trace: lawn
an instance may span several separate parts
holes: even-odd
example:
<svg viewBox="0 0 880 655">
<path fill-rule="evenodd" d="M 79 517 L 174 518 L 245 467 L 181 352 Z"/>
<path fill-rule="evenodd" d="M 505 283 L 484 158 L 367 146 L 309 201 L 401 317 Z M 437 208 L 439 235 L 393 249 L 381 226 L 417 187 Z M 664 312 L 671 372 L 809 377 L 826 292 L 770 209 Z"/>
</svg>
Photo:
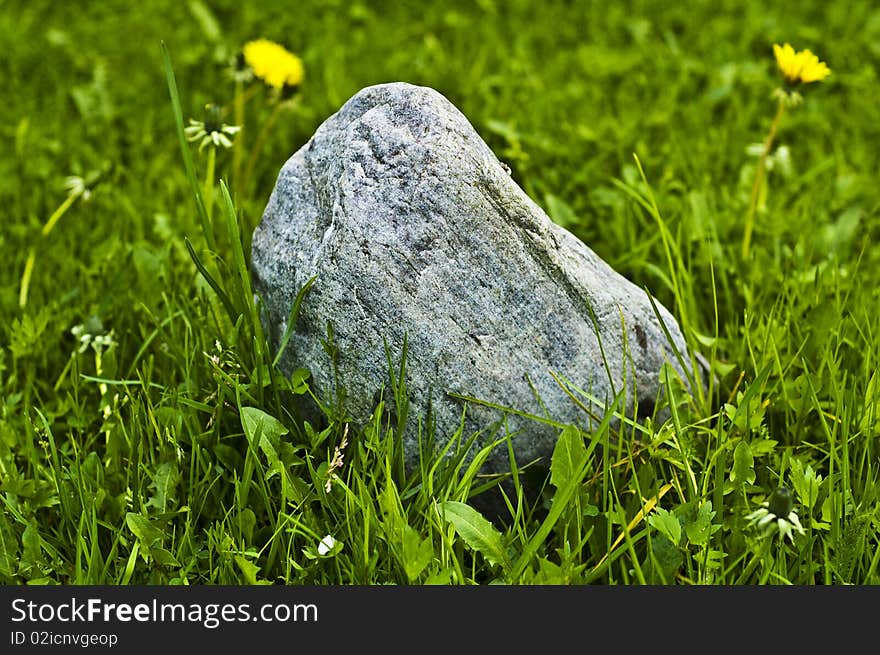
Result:
<svg viewBox="0 0 880 655">
<path fill-rule="evenodd" d="M 0 201 L 4 207 L 0 244 L 0 580 L 4 584 L 526 584 L 880 584 L 880 198 L 879 9 L 874 3 L 650 2 L 352 2 L 244 3 L 225 0 L 114 2 L 0 2 L 4 98 L 0 111 Z M 250 241 L 281 166 L 354 92 L 390 80 L 431 86 L 459 107 L 532 199 L 626 277 L 651 291 L 677 318 L 691 347 L 706 356 L 714 376 L 705 394 L 669 388 L 667 421 L 612 421 L 589 433 L 573 426 L 561 431 L 552 475 L 536 500 L 512 493 L 507 514 L 491 523 L 473 508 L 489 481 L 459 458 L 426 455 L 419 472 L 403 472 L 396 424 L 355 425 L 332 403 L 312 422 L 301 418 L 294 400 L 312 393 L 305 373 L 287 377 L 274 367 L 248 280 Z M 260 38 L 277 41 L 301 58 L 305 76 L 291 101 L 280 104 L 259 79 L 235 82 L 231 64 L 246 42 Z M 784 82 L 772 45 L 809 49 L 831 68 L 829 77 L 800 85 L 801 103 L 788 102 L 762 160 Z M 221 107 L 223 123 L 242 126 L 229 149 L 182 141 L 180 128 L 203 118 L 208 103 Z M 795 521 L 756 525 L 763 507 Z M 434 435 L 457 449 L 470 435 Z"/>
</svg>

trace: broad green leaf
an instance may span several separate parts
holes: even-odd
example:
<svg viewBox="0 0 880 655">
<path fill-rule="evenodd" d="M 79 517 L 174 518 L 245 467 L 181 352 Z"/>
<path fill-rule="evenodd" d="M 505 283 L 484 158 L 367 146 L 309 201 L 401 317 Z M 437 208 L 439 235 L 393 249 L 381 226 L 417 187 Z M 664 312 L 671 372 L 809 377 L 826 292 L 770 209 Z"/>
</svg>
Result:
<svg viewBox="0 0 880 655">
<path fill-rule="evenodd" d="M 242 425 L 248 439 L 252 444 L 257 434 L 272 441 L 274 441 L 281 436 L 288 433 L 288 429 L 276 418 L 260 409 L 253 407 L 246 406 L 241 408 L 241 419 Z"/>
<path fill-rule="evenodd" d="M 531 581 L 531 584 L 542 585 L 563 585 L 569 582 L 562 567 L 541 556 L 538 560 L 538 565 L 539 569 Z"/>
<path fill-rule="evenodd" d="M 707 544 L 711 535 L 721 527 L 720 525 L 713 525 L 712 520 L 716 513 L 712 508 L 712 501 L 706 501 L 701 504 L 694 520 L 685 525 L 685 531 L 691 545 L 703 546 Z"/>
<path fill-rule="evenodd" d="M 820 485 L 823 477 L 815 472 L 810 464 L 804 466 L 799 459 L 793 458 L 790 463 L 790 479 L 800 503 L 809 510 L 813 508 L 818 499 Z"/>
<path fill-rule="evenodd" d="M 251 585 L 268 585 L 272 583 L 267 580 L 260 580 L 257 576 L 260 570 L 260 568 L 241 554 L 236 554 L 234 559 L 238 567 L 241 571 L 247 583 Z"/>
<path fill-rule="evenodd" d="M 308 383 L 308 379 L 311 375 L 309 369 L 299 368 L 294 370 L 290 377 L 290 388 L 292 392 L 298 395 L 302 395 L 308 392 L 309 388 Z"/>
<path fill-rule="evenodd" d="M 36 519 L 32 518 L 22 533 L 22 546 L 21 565 L 28 567 L 32 567 L 37 566 L 41 558 L 41 540 Z"/>
<path fill-rule="evenodd" d="M 379 495 L 379 504 L 382 516 L 385 538 L 392 547 L 398 559 L 403 566 L 409 582 L 414 582 L 432 560 L 434 555 L 433 546 L 430 536 L 422 539 L 418 531 L 409 526 L 404 515 L 397 490 L 390 480 Z"/>
<path fill-rule="evenodd" d="M 738 485 L 754 483 L 756 477 L 754 469 L 754 458 L 749 445 L 746 441 L 742 440 L 736 447 L 734 451 L 734 465 L 729 477 L 731 481 Z"/>
<path fill-rule="evenodd" d="M 718 569 L 722 567 L 724 558 L 726 557 L 726 553 L 722 551 L 713 549 L 709 549 L 705 555 L 705 566 L 709 569 Z"/>
<path fill-rule="evenodd" d="M 681 535 L 681 524 L 676 516 L 664 508 L 657 507 L 653 513 L 646 518 L 649 525 L 659 531 L 669 539 L 671 543 L 677 546 L 679 543 Z"/>
<path fill-rule="evenodd" d="M 403 565 L 409 582 L 415 582 L 424 569 L 430 564 L 434 556 L 433 544 L 430 536 L 423 539 L 417 530 L 407 525 L 403 531 Z"/>
<path fill-rule="evenodd" d="M 163 532 L 157 528 L 151 523 L 150 519 L 140 514 L 130 512 L 126 514 L 126 523 L 128 527 L 141 544 L 142 548 L 148 553 L 155 547 L 160 546 L 164 536 Z"/>
<path fill-rule="evenodd" d="M 157 547 L 150 550 L 150 552 L 156 562 L 157 563 L 162 566 L 179 567 L 180 565 L 179 561 L 166 549 Z"/>
<path fill-rule="evenodd" d="M 240 470 L 243 465 L 244 459 L 240 451 L 226 444 L 218 443 L 213 446 L 213 452 L 219 462 L 230 471 Z"/>
<path fill-rule="evenodd" d="M 575 477 L 583 474 L 582 468 L 588 456 L 581 433 L 578 429 L 572 426 L 567 426 L 560 435 L 554 449 L 551 460 L 551 484 L 558 489 L 567 486 Z"/>
<path fill-rule="evenodd" d="M 252 509 L 248 508 L 244 508 L 237 516 L 238 527 L 247 544 L 251 543 L 253 537 L 253 533 L 256 522 L 256 516 Z"/>
<path fill-rule="evenodd" d="M 180 478 L 176 463 L 174 462 L 165 462 L 158 466 L 150 484 L 148 488 L 153 489 L 153 494 L 146 503 L 147 507 L 152 507 L 161 513 L 169 511 L 169 502 L 174 500 L 174 493 Z"/>
<path fill-rule="evenodd" d="M 276 418 L 258 408 L 245 406 L 241 408 L 241 423 L 247 438 L 252 447 L 258 446 L 265 456 L 272 470 L 277 473 L 281 473 L 286 469 L 278 454 L 279 437 L 289 432 L 287 428 Z"/>
<path fill-rule="evenodd" d="M 779 441 L 772 439 L 759 439 L 751 442 L 749 446 L 754 457 L 759 457 L 773 453 Z"/>
<path fill-rule="evenodd" d="M 455 571 L 453 567 L 448 567 L 432 572 L 425 580 L 423 584 L 426 585 L 451 585 L 455 579 Z"/>
<path fill-rule="evenodd" d="M 476 510 L 464 503 L 453 501 L 445 501 L 441 506 L 444 518 L 450 522 L 469 547 L 482 554 L 490 564 L 499 565 L 505 570 L 510 569 L 510 563 L 506 553 L 501 533 L 485 518 Z"/>
</svg>

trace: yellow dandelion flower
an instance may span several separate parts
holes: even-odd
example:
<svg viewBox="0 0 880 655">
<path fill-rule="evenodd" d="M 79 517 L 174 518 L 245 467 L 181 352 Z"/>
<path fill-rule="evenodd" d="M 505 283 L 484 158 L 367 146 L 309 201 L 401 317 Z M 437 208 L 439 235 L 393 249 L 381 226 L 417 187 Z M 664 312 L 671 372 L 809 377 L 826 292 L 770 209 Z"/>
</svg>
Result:
<svg viewBox="0 0 880 655">
<path fill-rule="evenodd" d="M 278 90 L 284 87 L 296 87 L 300 85 L 304 76 L 304 69 L 301 59 L 277 43 L 266 39 L 258 39 L 246 43 L 243 48 L 244 59 L 248 66 L 253 70 L 254 74 L 270 86 Z"/>
<path fill-rule="evenodd" d="M 784 45 L 774 44 L 773 49 L 777 63 L 788 83 L 793 84 L 821 81 L 830 75 L 831 71 L 825 62 L 820 61 L 818 57 L 808 49 L 796 52 L 790 44 L 786 43 Z"/>
</svg>

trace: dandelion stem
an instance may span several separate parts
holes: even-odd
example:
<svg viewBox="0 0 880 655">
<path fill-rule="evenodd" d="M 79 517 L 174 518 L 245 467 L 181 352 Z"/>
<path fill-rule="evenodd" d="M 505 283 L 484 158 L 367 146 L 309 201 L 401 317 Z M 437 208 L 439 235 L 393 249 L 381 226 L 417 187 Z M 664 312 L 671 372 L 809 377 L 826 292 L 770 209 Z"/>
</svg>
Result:
<svg viewBox="0 0 880 655">
<path fill-rule="evenodd" d="M 776 113 L 765 141 L 762 153 L 759 160 L 751 193 L 749 206 L 745 224 L 742 246 L 742 252 L 743 258 L 748 258 L 754 222 L 754 216 L 756 211 L 759 191 L 766 169 L 766 161 L 771 149 L 778 125 L 785 108 L 785 102 L 780 100 Z"/>
<path fill-rule="evenodd" d="M 233 179 L 236 184 L 239 182 L 239 178 L 241 171 L 241 162 L 243 153 L 244 125 L 244 107 L 243 84 L 240 80 L 236 80 L 235 87 L 235 94 L 233 103 L 234 111 L 234 125 L 238 125 L 240 129 L 234 143 L 233 150 Z"/>
<path fill-rule="evenodd" d="M 243 194 L 247 193 L 249 183 L 260 152 L 272 128 L 280 115 L 281 110 L 293 106 L 287 102 L 279 102 L 274 107 L 272 112 L 264 124 L 258 136 L 250 153 L 242 182 L 241 193 Z"/>
<path fill-rule="evenodd" d="M 204 182 L 203 187 L 203 192 L 204 202 L 207 214 L 209 224 L 212 219 L 214 201 L 213 203 L 214 182 L 216 155 L 216 147 L 212 143 L 209 148 Z"/>
</svg>

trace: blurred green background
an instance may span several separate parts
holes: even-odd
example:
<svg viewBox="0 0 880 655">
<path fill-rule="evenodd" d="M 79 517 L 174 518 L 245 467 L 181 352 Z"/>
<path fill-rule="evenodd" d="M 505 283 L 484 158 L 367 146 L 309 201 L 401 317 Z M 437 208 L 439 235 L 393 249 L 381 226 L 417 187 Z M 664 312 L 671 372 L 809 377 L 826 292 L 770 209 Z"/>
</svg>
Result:
<svg viewBox="0 0 880 655">
<path fill-rule="evenodd" d="M 742 168 L 751 162 L 744 148 L 763 139 L 773 110 L 770 94 L 778 83 L 771 43 L 789 41 L 797 48 L 810 47 L 833 68 L 829 80 L 806 90 L 807 102 L 784 120 L 779 139 L 791 148 L 798 173 L 821 167 L 799 184 L 821 189 L 810 201 L 812 221 L 823 225 L 852 203 L 875 203 L 880 105 L 874 101 L 880 52 L 880 12 L 875 3 L 651 2 L 252 2 L 0 2 L 4 102 L 0 106 L 4 157 L 0 163 L 0 200 L 3 210 L 0 310 L 14 314 L 25 245 L 64 197 L 63 178 L 114 164 L 110 182 L 88 207 L 72 212 L 45 245 L 47 258 L 74 258 L 88 267 L 64 281 L 36 270 L 31 296 L 38 302 L 69 292 L 131 292 L 118 268 L 126 263 L 108 243 L 159 242 L 196 231 L 194 212 L 186 187 L 161 60 L 160 40 L 169 47 L 187 116 L 198 116 L 205 102 L 231 103 L 232 84 L 224 72 L 228 59 L 248 38 L 265 37 L 281 42 L 303 58 L 307 70 L 299 110 L 279 124 L 259 164 L 253 197 L 237 199 L 250 225 L 255 225 L 281 163 L 305 142 L 316 126 L 362 86 L 401 79 L 437 88 L 463 111 L 536 201 L 626 274 L 651 282 L 638 268 L 656 235 L 637 232 L 638 222 L 622 220 L 624 199 L 609 180 L 634 176 L 632 153 L 638 153 L 667 220 L 696 222 L 686 232 L 696 241 L 709 229 L 700 221 L 715 218 L 721 237 L 738 227 L 724 216 L 732 209 L 740 211 L 750 180 Z M 770 227 L 778 233 L 801 226 L 788 219 Z"/>
</svg>

